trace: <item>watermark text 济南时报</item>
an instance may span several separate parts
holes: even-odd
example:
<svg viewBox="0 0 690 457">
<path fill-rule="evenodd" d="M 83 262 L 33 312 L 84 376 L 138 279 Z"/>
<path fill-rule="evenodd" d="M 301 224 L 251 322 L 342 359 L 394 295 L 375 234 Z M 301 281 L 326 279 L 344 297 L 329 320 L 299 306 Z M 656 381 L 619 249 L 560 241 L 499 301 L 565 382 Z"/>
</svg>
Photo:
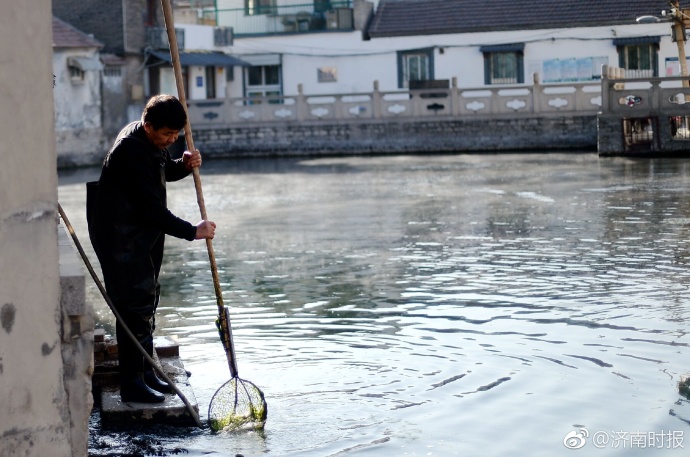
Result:
<svg viewBox="0 0 690 457">
<path fill-rule="evenodd" d="M 563 443 L 566 448 L 575 450 L 586 447 L 624 449 L 684 449 L 684 435 L 683 431 L 674 430 L 654 432 L 630 431 L 601 431 L 591 432 L 583 427 L 568 433 L 564 438 Z"/>
</svg>

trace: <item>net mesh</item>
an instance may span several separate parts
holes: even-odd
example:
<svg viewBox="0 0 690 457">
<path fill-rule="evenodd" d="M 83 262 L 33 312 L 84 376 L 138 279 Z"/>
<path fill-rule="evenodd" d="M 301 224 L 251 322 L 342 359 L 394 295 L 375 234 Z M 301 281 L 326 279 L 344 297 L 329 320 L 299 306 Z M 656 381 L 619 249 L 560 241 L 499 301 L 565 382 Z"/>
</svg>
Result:
<svg viewBox="0 0 690 457">
<path fill-rule="evenodd" d="M 267 405 L 263 393 L 257 386 L 250 382 L 239 378 L 232 378 L 216 391 L 209 406 L 208 419 L 210 428 L 214 431 L 225 431 L 246 428 L 263 429 L 267 416 Z"/>
</svg>

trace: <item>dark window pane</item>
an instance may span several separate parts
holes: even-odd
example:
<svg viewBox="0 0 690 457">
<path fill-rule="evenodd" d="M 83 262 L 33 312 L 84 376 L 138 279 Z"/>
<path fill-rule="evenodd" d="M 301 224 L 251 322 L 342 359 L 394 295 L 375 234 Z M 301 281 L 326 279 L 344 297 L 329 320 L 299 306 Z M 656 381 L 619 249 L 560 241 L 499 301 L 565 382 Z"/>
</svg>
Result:
<svg viewBox="0 0 690 457">
<path fill-rule="evenodd" d="M 265 66 L 265 85 L 278 85 L 280 82 L 280 66 L 276 65 L 272 65 L 268 66 Z"/>
<path fill-rule="evenodd" d="M 248 68 L 247 72 L 248 76 L 248 86 L 254 86 L 263 85 L 263 77 L 262 79 L 263 71 L 262 73 L 263 66 L 253 66 Z"/>
</svg>

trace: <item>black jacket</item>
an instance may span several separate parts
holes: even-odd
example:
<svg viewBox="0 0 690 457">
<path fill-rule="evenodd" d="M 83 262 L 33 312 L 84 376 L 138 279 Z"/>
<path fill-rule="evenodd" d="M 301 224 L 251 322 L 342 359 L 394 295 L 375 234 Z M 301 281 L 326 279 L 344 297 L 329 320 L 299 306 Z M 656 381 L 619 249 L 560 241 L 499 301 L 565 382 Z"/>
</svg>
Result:
<svg viewBox="0 0 690 457">
<path fill-rule="evenodd" d="M 138 314 L 152 315 L 157 305 L 159 292 L 158 277 L 162 263 L 165 234 L 193 241 L 196 233 L 195 226 L 173 215 L 167 208 L 166 181 L 175 181 L 183 178 L 189 174 L 180 159 L 172 160 L 167 150 L 160 150 L 147 140 L 142 122 L 133 122 L 123 129 L 105 159 L 97 187 L 92 182 L 87 188 L 87 216 L 90 237 L 102 268 L 108 294 L 117 308 Z"/>
</svg>

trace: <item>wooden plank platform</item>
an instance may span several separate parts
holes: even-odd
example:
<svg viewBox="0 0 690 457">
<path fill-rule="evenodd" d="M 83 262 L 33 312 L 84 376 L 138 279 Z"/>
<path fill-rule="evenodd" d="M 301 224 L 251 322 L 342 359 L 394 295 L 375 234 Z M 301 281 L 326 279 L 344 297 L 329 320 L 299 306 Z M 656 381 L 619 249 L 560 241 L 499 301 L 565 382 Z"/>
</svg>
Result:
<svg viewBox="0 0 690 457">
<path fill-rule="evenodd" d="M 152 404 L 153 403 L 122 402 L 120 398 L 119 385 L 119 375 L 116 344 L 112 339 L 108 340 L 104 338 L 100 347 L 96 350 L 105 351 L 99 356 L 95 356 L 95 369 L 93 378 L 94 394 L 100 401 L 101 426 L 105 427 L 132 426 L 133 422 L 139 423 L 162 424 L 186 426 L 196 426 L 195 422 L 189 414 L 185 405 L 176 394 L 165 394 L 165 402 Z M 175 341 L 165 337 L 155 337 L 154 342 L 155 351 L 154 358 L 185 396 L 198 413 L 198 404 L 188 378 L 189 373 L 185 369 L 182 361 L 179 356 L 179 347 Z M 100 339 L 97 334 L 96 343 Z"/>
</svg>

